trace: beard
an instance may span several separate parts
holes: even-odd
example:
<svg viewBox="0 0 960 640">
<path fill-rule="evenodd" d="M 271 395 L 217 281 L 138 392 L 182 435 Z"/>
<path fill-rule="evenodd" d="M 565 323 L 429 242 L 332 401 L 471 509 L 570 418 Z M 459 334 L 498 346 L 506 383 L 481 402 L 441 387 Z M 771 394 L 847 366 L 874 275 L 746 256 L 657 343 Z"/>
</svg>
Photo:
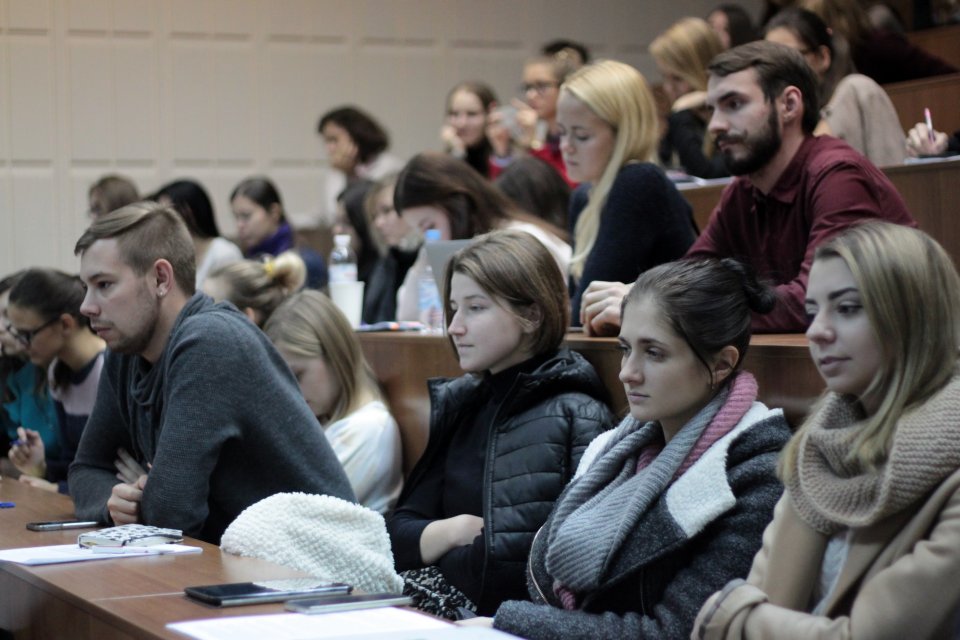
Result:
<svg viewBox="0 0 960 640">
<path fill-rule="evenodd" d="M 731 174 L 736 176 L 747 175 L 755 172 L 767 165 L 778 152 L 782 143 L 782 139 L 778 114 L 775 108 L 771 108 L 766 126 L 754 134 L 722 134 L 717 136 L 717 143 L 724 141 L 741 143 L 746 150 L 743 155 L 735 157 L 731 148 L 723 149 L 722 154 L 726 165 Z"/>
</svg>

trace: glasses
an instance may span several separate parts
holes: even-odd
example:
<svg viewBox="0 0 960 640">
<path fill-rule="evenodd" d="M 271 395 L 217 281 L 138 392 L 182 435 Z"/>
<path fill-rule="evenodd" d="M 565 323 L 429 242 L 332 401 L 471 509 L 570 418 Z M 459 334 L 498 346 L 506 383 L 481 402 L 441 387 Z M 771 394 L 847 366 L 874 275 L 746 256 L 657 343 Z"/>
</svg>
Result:
<svg viewBox="0 0 960 640">
<path fill-rule="evenodd" d="M 544 94 L 549 90 L 557 88 L 560 83 L 552 82 L 535 82 L 533 83 L 524 83 L 520 85 L 521 93 L 525 94 L 531 91 L 533 91 L 540 95 Z"/>
<path fill-rule="evenodd" d="M 19 342 L 25 347 L 29 347 L 36 335 L 59 320 L 59 317 L 54 317 L 32 330 L 18 330 L 8 323 L 6 325 L 7 331 Z"/>
</svg>

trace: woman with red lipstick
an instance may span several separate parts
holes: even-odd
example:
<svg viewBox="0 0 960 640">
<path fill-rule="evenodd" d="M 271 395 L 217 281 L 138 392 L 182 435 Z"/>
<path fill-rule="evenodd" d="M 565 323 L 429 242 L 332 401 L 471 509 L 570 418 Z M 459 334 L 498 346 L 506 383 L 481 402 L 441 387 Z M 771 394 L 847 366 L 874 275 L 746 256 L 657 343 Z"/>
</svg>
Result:
<svg viewBox="0 0 960 640">
<path fill-rule="evenodd" d="M 22 427 L 18 429 L 19 443 L 12 446 L 8 454 L 11 461 L 22 472 L 21 481 L 43 489 L 67 493 L 67 474 L 95 400 L 104 356 L 105 342 L 91 331 L 88 319 L 79 312 L 85 295 L 85 287 L 78 277 L 50 269 L 31 269 L 24 272 L 10 292 L 7 313 L 10 323 L 9 331 L 23 346 L 32 363 L 47 368 L 49 385 L 57 415 L 59 450 L 55 455 L 47 456 L 43 439 L 37 431 Z"/>
<path fill-rule="evenodd" d="M 746 581 L 733 581 L 703 604 L 693 636 L 701 638 L 853 639 L 857 638 L 955 638 L 960 588 L 960 426 L 960 383 L 957 366 L 957 347 L 960 337 L 960 279 L 949 255 L 921 230 L 873 222 L 855 227 L 818 247 L 808 283 L 806 306 L 811 322 L 807 333 L 811 353 L 828 389 L 784 451 L 778 468 L 786 488 Z"/>
<path fill-rule="evenodd" d="M 731 579 L 745 576 L 783 488 L 774 473 L 776 458 L 790 432 L 782 413 L 757 402 L 757 381 L 741 367 L 749 343 L 751 312 L 768 312 L 775 302 L 771 290 L 760 287 L 739 262 L 711 260 L 673 262 L 650 269 L 637 280 L 624 302 L 619 340 L 623 355 L 620 375 L 629 401 L 630 413 L 615 430 L 603 434 L 587 448 L 575 479 L 563 493 L 532 545 L 528 566 L 529 602 L 504 602 L 493 619 L 494 627 L 530 639 L 577 638 L 689 639 L 695 615 L 708 594 Z"/>
<path fill-rule="evenodd" d="M 605 390 L 593 368 L 579 354 L 560 347 L 569 319 L 569 304 L 562 276 L 550 252 L 536 238 L 522 231 L 497 231 L 481 237 L 452 257 L 446 272 L 444 294 L 448 336 L 466 376 L 430 382 L 431 414 L 428 447 L 411 474 L 388 523 L 397 570 L 405 573 L 406 591 L 423 610 L 451 618 L 459 617 L 459 608 L 490 615 L 504 599 L 525 596 L 524 568 L 531 541 L 574 471 L 587 444 L 611 423 Z"/>
</svg>

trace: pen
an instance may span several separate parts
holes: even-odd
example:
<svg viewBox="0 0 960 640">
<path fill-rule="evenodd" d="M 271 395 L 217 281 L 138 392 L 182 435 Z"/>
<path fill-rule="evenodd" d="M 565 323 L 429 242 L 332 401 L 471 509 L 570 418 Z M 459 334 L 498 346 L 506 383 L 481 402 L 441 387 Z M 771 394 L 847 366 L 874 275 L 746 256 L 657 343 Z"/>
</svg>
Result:
<svg viewBox="0 0 960 640">
<path fill-rule="evenodd" d="M 109 547 L 97 546 L 92 548 L 92 553 L 97 554 L 126 555 L 159 555 L 160 552 L 158 551 L 143 547 L 126 547 L 122 546 L 118 547 Z"/>
<path fill-rule="evenodd" d="M 14 502 L 0 502 L 0 509 L 12 508 L 16 507 Z"/>
<path fill-rule="evenodd" d="M 924 110 L 925 123 L 928 129 L 928 138 L 930 142 L 935 142 L 935 133 L 933 127 L 931 113 L 929 108 L 925 107 Z"/>
</svg>

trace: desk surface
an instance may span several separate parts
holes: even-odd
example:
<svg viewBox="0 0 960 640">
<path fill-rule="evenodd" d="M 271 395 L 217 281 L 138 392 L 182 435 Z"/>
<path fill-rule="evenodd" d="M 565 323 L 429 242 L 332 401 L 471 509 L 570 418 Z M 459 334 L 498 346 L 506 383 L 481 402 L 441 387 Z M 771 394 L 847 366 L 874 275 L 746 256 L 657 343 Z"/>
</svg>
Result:
<svg viewBox="0 0 960 640">
<path fill-rule="evenodd" d="M 185 620 L 283 611 L 282 605 L 263 605 L 222 610 L 191 601 L 181 593 L 185 586 L 295 577 L 303 577 L 303 573 L 260 560 L 223 554 L 215 545 L 189 539 L 186 543 L 204 548 L 200 555 L 164 556 L 102 560 L 92 562 L 32 567 L 0 562 L 0 628 L 14 630 L 16 638 L 94 638 L 98 639 L 157 638 L 175 639 L 184 637 L 165 629 L 167 623 Z M 79 531 L 37 532 L 25 530 L 25 523 L 32 521 L 72 519 L 72 502 L 66 497 L 32 488 L 7 478 L 0 482 L 0 500 L 17 503 L 15 508 L 0 510 L 0 547 L 9 548 L 74 543 Z"/>
</svg>

